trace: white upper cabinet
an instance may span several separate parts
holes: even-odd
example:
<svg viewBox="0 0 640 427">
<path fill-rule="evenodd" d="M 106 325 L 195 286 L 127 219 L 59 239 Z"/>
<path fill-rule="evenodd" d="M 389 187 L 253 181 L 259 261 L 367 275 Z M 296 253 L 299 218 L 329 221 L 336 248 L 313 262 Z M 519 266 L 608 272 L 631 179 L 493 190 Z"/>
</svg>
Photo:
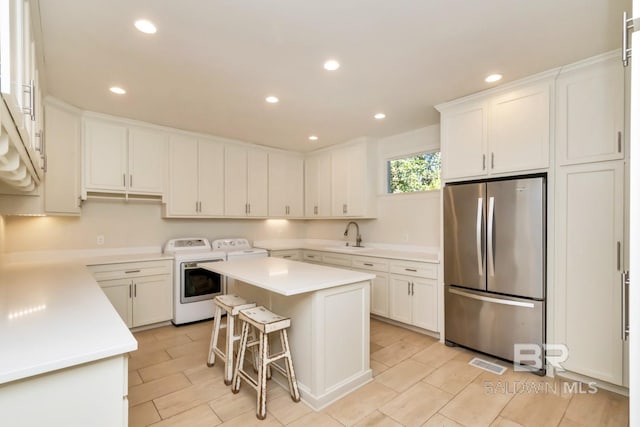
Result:
<svg viewBox="0 0 640 427">
<path fill-rule="evenodd" d="M 620 159 L 624 158 L 624 69 L 618 55 L 609 54 L 592 61 L 568 68 L 562 71 L 557 81 L 556 143 L 557 163 L 563 165 Z"/>
<path fill-rule="evenodd" d="M 168 135 L 157 131 L 153 131 L 140 128 L 130 128 L 129 132 L 128 161 L 129 191 L 141 194 L 162 194 L 165 187 L 166 172 L 168 166 L 167 161 Z"/>
<path fill-rule="evenodd" d="M 44 166 L 42 141 L 41 137 L 43 128 L 41 94 L 39 87 L 35 44 L 32 33 L 32 27 L 29 2 L 24 0 L 0 0 L 0 93 L 5 104 L 10 113 L 9 119 L 15 128 L 17 136 L 12 138 L 12 143 L 23 146 L 18 149 L 22 161 L 26 162 L 29 175 L 38 183 L 42 179 Z"/>
<path fill-rule="evenodd" d="M 269 216 L 282 217 L 299 217 L 303 216 L 303 160 L 301 156 L 279 153 L 269 153 Z"/>
<path fill-rule="evenodd" d="M 85 130 L 84 147 L 85 151 L 84 174 L 84 191 L 128 193 L 155 195 L 162 195 L 164 191 L 167 163 L 168 136 L 163 133 L 136 127 L 129 128 L 122 124 L 87 117 L 85 121 Z"/>
<path fill-rule="evenodd" d="M 331 153 L 326 152 L 315 153 L 306 157 L 304 169 L 305 171 L 305 189 L 304 193 L 305 197 L 305 217 L 331 217 Z"/>
<path fill-rule="evenodd" d="M 84 152 L 85 156 L 84 183 L 86 190 L 94 191 L 98 190 L 123 192 L 126 188 L 128 169 L 127 138 L 127 128 L 123 125 L 87 119 L 85 125 Z"/>
<path fill-rule="evenodd" d="M 448 178 L 480 175 L 487 174 L 487 160 L 486 156 L 487 146 L 487 106 L 485 101 L 471 103 L 466 103 L 451 109 L 441 115 L 441 141 L 442 173 L 444 178 Z"/>
<path fill-rule="evenodd" d="M 486 92 L 437 106 L 441 114 L 441 135 L 442 173 L 444 180 L 451 180 L 484 177 L 491 175 L 545 169 L 549 167 L 550 131 L 550 104 L 553 82 L 549 72 L 523 83 L 504 89 Z"/>
<path fill-rule="evenodd" d="M 332 217 L 360 217 L 373 215 L 374 194 L 375 182 L 374 166 L 372 159 L 372 152 L 365 141 L 340 147 L 331 151 L 331 179 Z"/>
<path fill-rule="evenodd" d="M 46 119 L 45 133 L 47 140 L 47 168 L 44 186 L 44 210 L 49 214 L 80 215 L 80 156 L 81 134 L 81 121 L 80 112 L 58 106 L 49 102 L 45 107 L 47 120 Z"/>
<path fill-rule="evenodd" d="M 490 103 L 490 118 L 488 132 L 489 149 L 488 156 L 488 168 L 490 173 L 500 173 L 548 168 L 549 164 L 550 130 L 550 96 L 552 81 L 548 80 L 541 83 L 514 90 L 492 99 Z"/>
<path fill-rule="evenodd" d="M 179 135 L 171 135 L 169 146 L 169 190 L 166 216 L 175 217 L 223 216 L 224 212 L 224 144 L 213 141 L 201 140 L 187 136 Z"/>
<path fill-rule="evenodd" d="M 266 217 L 268 213 L 268 154 L 264 151 L 228 144 L 225 149 L 225 216 L 239 216 Z"/>
</svg>

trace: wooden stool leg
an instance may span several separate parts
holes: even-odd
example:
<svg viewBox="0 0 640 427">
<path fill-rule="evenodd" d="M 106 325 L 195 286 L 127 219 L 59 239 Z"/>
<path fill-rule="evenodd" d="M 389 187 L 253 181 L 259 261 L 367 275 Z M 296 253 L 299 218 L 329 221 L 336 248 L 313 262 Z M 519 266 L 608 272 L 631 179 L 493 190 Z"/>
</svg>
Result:
<svg viewBox="0 0 640 427">
<path fill-rule="evenodd" d="M 292 359 L 289 346 L 287 332 L 285 328 L 281 332 L 281 339 L 283 350 L 287 355 L 285 358 L 285 365 L 286 367 L 290 393 L 291 397 L 294 402 L 300 402 L 300 397 L 296 379 L 293 367 Z"/>
<path fill-rule="evenodd" d="M 257 408 L 256 415 L 258 419 L 263 420 L 266 418 L 266 411 L 267 375 L 268 369 L 267 362 L 269 355 L 268 334 L 260 332 L 259 340 L 260 362 L 258 369 L 258 378 L 257 401 Z"/>
<path fill-rule="evenodd" d="M 215 359 L 216 355 L 214 350 L 217 346 L 218 339 L 221 322 L 221 314 L 222 310 L 220 306 L 216 306 L 216 311 L 214 319 L 214 323 L 210 345 L 210 349 L 207 364 L 208 367 L 212 367 L 215 363 Z"/>
<path fill-rule="evenodd" d="M 235 332 L 235 318 L 229 313 L 227 313 L 227 328 L 225 362 L 225 368 L 224 381 L 225 385 L 230 385 L 232 380 L 234 365 L 233 366 L 234 354 Z"/>
<path fill-rule="evenodd" d="M 239 349 L 236 362 L 232 380 L 232 391 L 234 394 L 239 392 L 241 379 L 239 375 L 239 371 L 241 368 L 242 362 L 244 359 L 247 343 L 249 332 L 249 325 L 247 322 L 243 322 L 240 342 Z"/>
</svg>

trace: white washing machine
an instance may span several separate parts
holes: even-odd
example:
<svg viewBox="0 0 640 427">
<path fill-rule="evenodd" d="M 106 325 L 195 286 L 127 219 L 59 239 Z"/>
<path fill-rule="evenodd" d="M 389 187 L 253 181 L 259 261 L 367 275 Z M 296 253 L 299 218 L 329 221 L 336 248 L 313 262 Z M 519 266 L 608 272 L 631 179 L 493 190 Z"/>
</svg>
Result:
<svg viewBox="0 0 640 427">
<path fill-rule="evenodd" d="M 224 283 L 223 276 L 200 267 L 199 263 L 222 261 L 226 261 L 226 253 L 221 251 L 212 251 L 210 243 L 206 238 L 183 238 L 170 240 L 165 244 L 164 253 L 174 255 L 174 305 L 172 322 L 176 325 L 186 324 L 214 317 L 214 305 L 212 299 L 216 296 L 224 293 Z"/>
<path fill-rule="evenodd" d="M 249 258 L 268 257 L 268 251 L 264 249 L 252 247 L 247 239 L 241 238 L 234 238 L 230 239 L 217 239 L 212 241 L 212 247 L 213 251 L 226 253 L 226 260 L 230 260 L 244 258 Z M 226 278 L 226 289 L 225 293 L 234 293 L 234 289 L 235 279 Z"/>
</svg>

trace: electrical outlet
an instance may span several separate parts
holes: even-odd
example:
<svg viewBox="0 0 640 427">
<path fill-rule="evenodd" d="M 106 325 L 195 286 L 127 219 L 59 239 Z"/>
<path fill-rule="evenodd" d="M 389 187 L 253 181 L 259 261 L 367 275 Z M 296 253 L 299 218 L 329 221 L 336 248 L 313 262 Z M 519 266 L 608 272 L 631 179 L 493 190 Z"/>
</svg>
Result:
<svg viewBox="0 0 640 427">
<path fill-rule="evenodd" d="M 97 239 L 96 241 L 97 245 L 103 245 L 105 241 L 104 235 L 97 235 Z"/>
</svg>

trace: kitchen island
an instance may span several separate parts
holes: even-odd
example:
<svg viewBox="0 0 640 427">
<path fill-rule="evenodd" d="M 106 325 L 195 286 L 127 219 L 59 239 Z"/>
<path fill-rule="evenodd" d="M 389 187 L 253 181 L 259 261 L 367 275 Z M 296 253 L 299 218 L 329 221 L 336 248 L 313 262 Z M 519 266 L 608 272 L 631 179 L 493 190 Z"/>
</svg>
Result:
<svg viewBox="0 0 640 427">
<path fill-rule="evenodd" d="M 371 380 L 372 374 L 369 365 L 369 312 L 370 282 L 375 276 L 371 274 L 316 265 L 276 258 L 252 258 L 221 262 L 204 263 L 199 266 L 236 280 L 235 293 L 292 320 L 289 336 L 294 367 L 302 399 L 315 410 L 319 410 Z M 274 373 L 275 380 L 286 387 L 286 380 Z"/>
</svg>

